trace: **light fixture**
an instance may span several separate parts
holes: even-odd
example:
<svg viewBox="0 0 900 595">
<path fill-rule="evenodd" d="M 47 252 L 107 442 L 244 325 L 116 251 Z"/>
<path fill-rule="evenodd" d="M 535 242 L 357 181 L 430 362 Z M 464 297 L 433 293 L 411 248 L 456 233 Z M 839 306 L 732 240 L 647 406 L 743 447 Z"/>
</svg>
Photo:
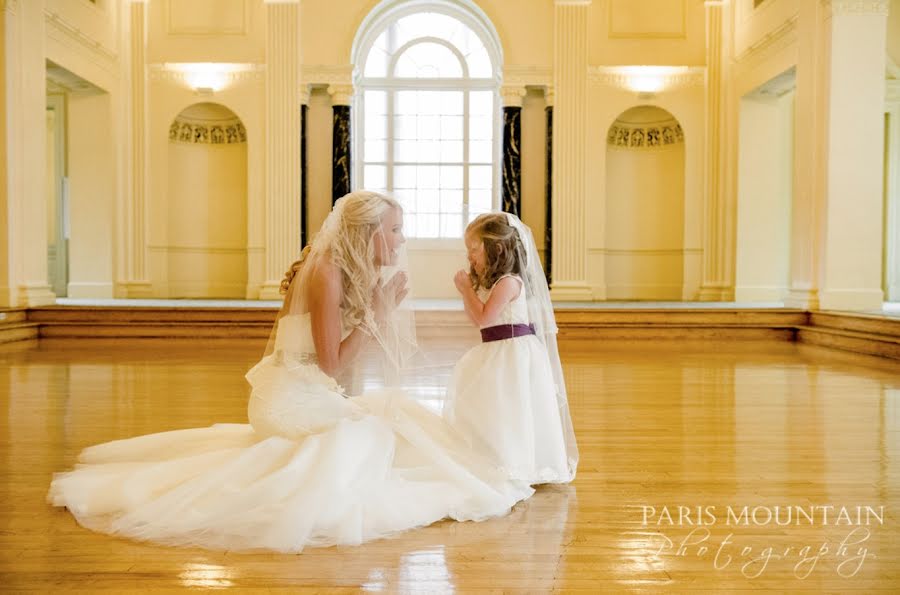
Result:
<svg viewBox="0 0 900 595">
<path fill-rule="evenodd" d="M 227 63 L 166 63 L 164 66 L 165 70 L 181 74 L 186 84 L 200 94 L 211 94 L 225 88 L 233 79 L 235 73 L 253 70 L 253 64 Z"/>
</svg>

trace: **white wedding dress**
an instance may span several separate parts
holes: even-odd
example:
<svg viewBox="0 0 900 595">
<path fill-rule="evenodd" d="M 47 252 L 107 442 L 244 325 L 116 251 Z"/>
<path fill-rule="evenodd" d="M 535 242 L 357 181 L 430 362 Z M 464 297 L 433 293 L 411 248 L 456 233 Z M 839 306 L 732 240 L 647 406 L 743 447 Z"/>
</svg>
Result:
<svg viewBox="0 0 900 595">
<path fill-rule="evenodd" d="M 562 409 L 545 347 L 535 334 L 481 343 L 463 355 L 454 368 L 444 412 L 445 417 L 470 443 L 472 447 L 498 463 L 505 476 L 532 484 L 565 483 L 574 479 L 577 460 L 568 453 L 566 438 L 566 422 L 570 423 L 568 409 Z M 496 320 L 488 326 L 497 326 L 530 323 L 524 287 L 518 296 L 503 307 Z M 488 300 L 492 290 L 481 289 L 478 296 L 485 304 Z"/>
<path fill-rule="evenodd" d="M 433 523 L 441 519 L 480 520 L 506 514 L 514 504 L 534 493 L 527 485 L 498 476 L 495 466 L 473 453 L 441 418 L 395 390 L 346 399 L 335 382 L 316 366 L 309 314 L 284 316 L 278 323 L 274 350 L 246 374 L 253 388 L 248 409 L 250 424 L 218 424 L 206 428 L 178 430 L 100 444 L 84 450 L 74 471 L 55 474 L 47 499 L 55 506 L 66 506 L 82 525 L 96 531 L 165 544 L 234 550 L 263 549 L 296 553 L 308 546 L 357 544 Z"/>
</svg>

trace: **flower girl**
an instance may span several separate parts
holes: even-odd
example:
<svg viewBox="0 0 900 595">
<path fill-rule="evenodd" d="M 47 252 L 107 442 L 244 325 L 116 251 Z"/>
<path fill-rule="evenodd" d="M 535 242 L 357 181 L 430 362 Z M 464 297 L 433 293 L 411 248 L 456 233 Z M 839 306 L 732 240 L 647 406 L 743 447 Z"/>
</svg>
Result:
<svg viewBox="0 0 900 595">
<path fill-rule="evenodd" d="M 556 342 L 557 328 L 548 289 L 531 232 L 516 216 L 505 213 L 490 213 L 479 216 L 467 227 L 465 238 L 470 271 L 458 271 L 453 281 L 462 296 L 467 315 L 481 330 L 482 342 L 463 356 L 454 369 L 445 410 L 446 417 L 471 443 L 476 450 L 493 458 L 509 477 L 535 484 L 568 482 L 574 479 L 578 456 Z"/>
</svg>

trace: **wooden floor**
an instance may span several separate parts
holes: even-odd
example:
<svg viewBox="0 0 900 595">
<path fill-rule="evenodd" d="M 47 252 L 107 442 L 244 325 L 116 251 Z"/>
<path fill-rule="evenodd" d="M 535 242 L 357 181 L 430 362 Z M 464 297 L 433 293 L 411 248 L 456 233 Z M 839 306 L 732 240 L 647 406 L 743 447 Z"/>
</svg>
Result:
<svg viewBox="0 0 900 595">
<path fill-rule="evenodd" d="M 71 466 L 78 452 L 89 444 L 150 432 L 245 420 L 246 388 L 243 375 L 262 349 L 259 340 L 198 342 L 45 340 L 38 344 L 13 343 L 0 350 L 0 452 L 3 468 L 0 489 L 0 591 L 152 592 L 200 587 L 265 592 L 332 591 L 455 592 L 652 592 L 747 591 L 864 593 L 900 590 L 900 372 L 896 361 L 865 358 L 787 342 L 565 342 L 561 348 L 581 455 L 579 476 L 572 486 L 542 488 L 505 518 L 478 523 L 442 523 L 394 538 L 353 548 L 309 549 L 299 555 L 241 554 L 174 549 L 134 543 L 82 530 L 67 512 L 49 507 L 44 500 L 51 473 Z"/>
</svg>

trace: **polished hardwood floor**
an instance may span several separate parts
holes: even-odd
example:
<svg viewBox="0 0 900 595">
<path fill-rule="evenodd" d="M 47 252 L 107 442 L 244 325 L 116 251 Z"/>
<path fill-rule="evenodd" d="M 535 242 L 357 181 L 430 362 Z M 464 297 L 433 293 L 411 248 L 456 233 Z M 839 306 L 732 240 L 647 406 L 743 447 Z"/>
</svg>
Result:
<svg viewBox="0 0 900 595">
<path fill-rule="evenodd" d="M 146 433 L 244 420 L 247 392 L 243 375 L 261 353 L 260 341 L 47 340 L 0 346 L 0 450 L 3 480 L 0 484 L 0 591 L 155 592 L 199 587 L 256 592 L 559 592 L 898 592 L 900 583 L 900 368 L 896 361 L 849 355 L 788 342 L 568 341 L 560 345 L 582 460 L 573 485 L 542 488 L 507 517 L 480 523 L 447 522 L 359 547 L 308 549 L 299 555 L 243 554 L 155 547 L 92 533 L 78 526 L 66 511 L 47 506 L 44 498 L 52 472 L 69 468 L 82 448 L 94 443 Z M 462 350 L 464 344 L 440 343 L 444 356 Z"/>
</svg>

